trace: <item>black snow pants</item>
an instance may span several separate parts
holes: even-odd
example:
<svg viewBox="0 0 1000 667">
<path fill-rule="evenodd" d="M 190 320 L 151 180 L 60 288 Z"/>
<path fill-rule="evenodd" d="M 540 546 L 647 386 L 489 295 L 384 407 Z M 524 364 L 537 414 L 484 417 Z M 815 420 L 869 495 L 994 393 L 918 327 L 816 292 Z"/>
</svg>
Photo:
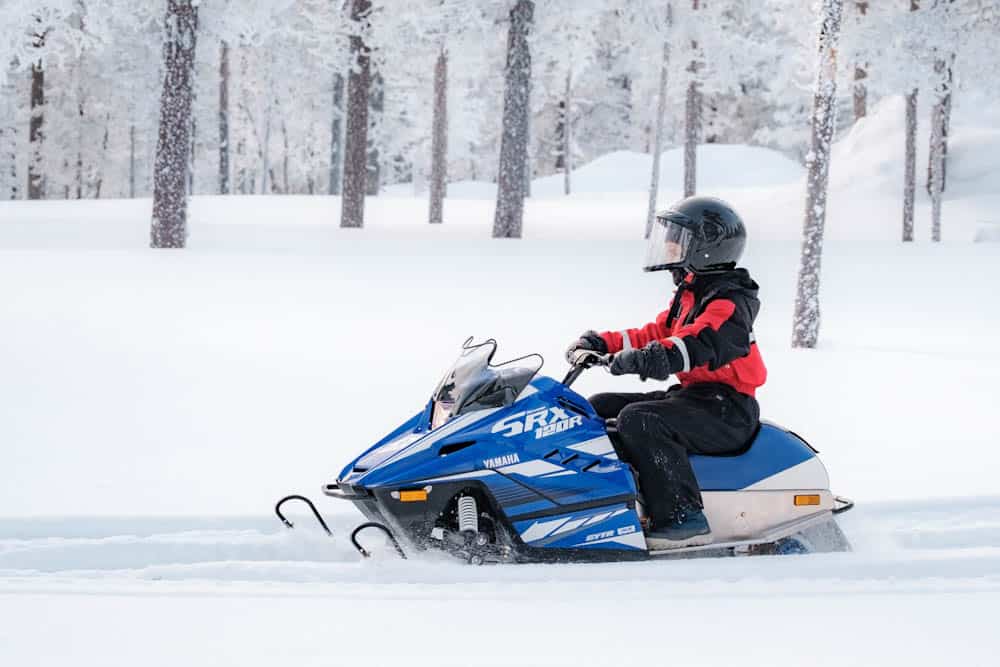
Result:
<svg viewBox="0 0 1000 667">
<path fill-rule="evenodd" d="M 736 453 L 748 444 L 759 424 L 759 406 L 755 399 L 721 383 L 699 383 L 683 387 L 676 385 L 665 391 L 646 393 L 602 393 L 591 397 L 590 401 L 597 413 L 604 418 L 617 417 L 618 438 L 612 438 L 620 459 L 632 465 L 638 471 L 646 512 L 655 528 L 682 521 L 685 515 L 698 511 L 703 507 L 700 490 L 688 457 L 689 453 L 715 455 Z"/>
</svg>

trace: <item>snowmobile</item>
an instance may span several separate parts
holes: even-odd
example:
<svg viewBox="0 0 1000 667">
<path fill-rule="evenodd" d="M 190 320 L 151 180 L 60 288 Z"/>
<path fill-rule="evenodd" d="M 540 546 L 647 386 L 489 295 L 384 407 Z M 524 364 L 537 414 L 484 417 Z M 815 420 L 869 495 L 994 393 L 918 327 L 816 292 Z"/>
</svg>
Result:
<svg viewBox="0 0 1000 667">
<path fill-rule="evenodd" d="M 851 548 L 833 516 L 850 509 L 854 503 L 831 493 L 828 475 L 814 448 L 793 432 L 766 421 L 743 450 L 733 455 L 689 457 L 700 485 L 714 543 L 659 551 L 648 549 L 643 531 L 642 478 L 615 453 L 616 422 L 599 417 L 587 400 L 570 388 L 587 368 L 609 365 L 610 356 L 580 350 L 562 382 L 538 375 L 544 360 L 537 353 L 493 366 L 497 343 L 492 339 L 474 345 L 471 338 L 465 342 L 457 362 L 447 371 L 425 408 L 355 458 L 323 489 L 326 496 L 353 502 L 368 520 L 350 535 L 356 549 L 368 556 L 356 537 L 361 530 L 374 527 L 387 534 L 401 557 L 414 550 L 439 549 L 475 564 L 491 562 L 615 561 L 653 558 L 842 551 Z M 309 503 L 325 530 L 329 531 L 316 509 Z"/>
</svg>

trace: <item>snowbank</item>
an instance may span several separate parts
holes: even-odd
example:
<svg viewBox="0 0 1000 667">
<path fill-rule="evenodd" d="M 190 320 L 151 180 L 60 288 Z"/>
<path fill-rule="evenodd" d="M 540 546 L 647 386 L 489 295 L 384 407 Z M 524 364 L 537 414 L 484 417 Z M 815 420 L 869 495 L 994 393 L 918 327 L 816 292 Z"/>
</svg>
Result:
<svg viewBox="0 0 1000 667">
<path fill-rule="evenodd" d="M 779 152 L 761 147 L 740 145 L 707 144 L 699 147 L 697 168 L 699 186 L 707 190 L 753 188 L 784 185 L 796 182 L 803 177 L 803 167 Z M 653 158 L 648 154 L 629 151 L 618 151 L 604 155 L 574 169 L 571 176 L 571 192 L 578 196 L 599 196 L 614 193 L 640 193 L 648 190 Z M 661 155 L 661 191 L 670 195 L 683 180 L 683 148 L 672 148 Z M 496 184 L 478 181 L 460 181 L 448 185 L 448 197 L 462 199 L 496 199 Z M 532 197 L 551 198 L 564 196 L 564 176 L 560 173 L 535 179 L 532 184 Z M 387 187 L 386 195 L 408 197 L 413 195 L 413 187 L 407 184 Z"/>
<path fill-rule="evenodd" d="M 893 197 L 900 196 L 903 181 L 905 150 L 905 97 L 895 96 L 881 100 L 866 118 L 860 120 L 835 144 L 831 172 L 831 187 L 834 193 L 847 193 Z M 1000 130 L 993 126 L 964 125 L 957 121 L 952 126 L 949 141 L 949 156 L 946 200 L 982 195 L 1000 194 Z M 918 116 L 917 155 L 917 185 L 922 198 L 926 196 L 925 189 L 929 146 L 927 113 Z"/>
</svg>

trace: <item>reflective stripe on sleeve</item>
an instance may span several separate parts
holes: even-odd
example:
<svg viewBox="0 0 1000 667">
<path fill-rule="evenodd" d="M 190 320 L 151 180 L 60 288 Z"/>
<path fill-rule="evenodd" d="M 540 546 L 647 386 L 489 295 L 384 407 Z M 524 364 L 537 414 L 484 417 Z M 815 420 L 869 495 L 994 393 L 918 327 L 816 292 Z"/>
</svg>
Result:
<svg viewBox="0 0 1000 667">
<path fill-rule="evenodd" d="M 680 372 L 690 372 L 690 359 L 688 351 L 684 342 L 680 337 L 673 336 L 666 339 L 672 342 L 677 350 L 681 353 L 683 360 L 683 368 Z"/>
<path fill-rule="evenodd" d="M 619 333 L 621 333 L 623 344 L 623 351 L 626 350 L 633 349 L 633 346 L 629 337 L 627 330 L 623 330 Z"/>
</svg>

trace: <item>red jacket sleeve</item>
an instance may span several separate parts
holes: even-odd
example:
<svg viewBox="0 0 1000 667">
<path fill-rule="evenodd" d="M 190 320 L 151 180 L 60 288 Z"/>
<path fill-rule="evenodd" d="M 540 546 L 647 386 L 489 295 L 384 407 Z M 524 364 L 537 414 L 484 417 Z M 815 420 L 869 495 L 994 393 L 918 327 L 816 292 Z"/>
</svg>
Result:
<svg viewBox="0 0 1000 667">
<path fill-rule="evenodd" d="M 660 342 L 667 349 L 672 373 L 685 372 L 705 365 L 710 370 L 714 370 L 750 353 L 752 319 L 743 303 L 727 298 L 718 298 L 711 301 L 693 322 L 677 328 Z"/>
<path fill-rule="evenodd" d="M 666 326 L 666 320 L 670 311 L 664 311 L 658 315 L 655 321 L 638 328 L 632 328 L 619 331 L 607 331 L 600 334 L 607 345 L 609 353 L 615 353 L 624 349 L 645 347 L 650 342 L 668 337 L 670 333 Z"/>
</svg>

